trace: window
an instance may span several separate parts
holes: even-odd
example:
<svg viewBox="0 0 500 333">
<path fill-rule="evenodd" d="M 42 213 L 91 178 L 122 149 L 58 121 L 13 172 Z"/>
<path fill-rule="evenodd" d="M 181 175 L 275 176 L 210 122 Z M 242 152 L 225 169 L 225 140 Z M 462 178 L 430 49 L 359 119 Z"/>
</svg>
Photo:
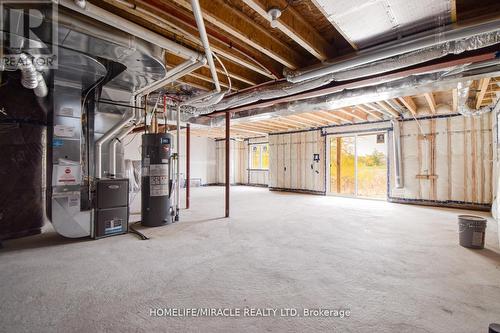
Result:
<svg viewBox="0 0 500 333">
<path fill-rule="evenodd" d="M 250 154 L 250 169 L 263 169 L 267 170 L 269 167 L 269 147 L 267 143 L 260 144 L 249 144 Z"/>
</svg>

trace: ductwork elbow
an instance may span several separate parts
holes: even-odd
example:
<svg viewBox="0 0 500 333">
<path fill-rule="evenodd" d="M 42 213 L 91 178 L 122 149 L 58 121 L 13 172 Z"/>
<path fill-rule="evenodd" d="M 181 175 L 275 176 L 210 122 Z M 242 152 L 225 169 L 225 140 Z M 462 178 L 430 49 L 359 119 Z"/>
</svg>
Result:
<svg viewBox="0 0 500 333">
<path fill-rule="evenodd" d="M 32 89 L 37 97 L 43 97 L 47 96 L 48 92 L 48 88 L 43 76 L 36 68 L 29 56 L 22 52 L 19 56 L 20 60 L 18 63 L 18 69 L 21 70 L 21 82 L 22 86 L 28 89 Z"/>
<path fill-rule="evenodd" d="M 34 88 L 34 92 L 36 96 L 42 98 L 47 96 L 48 92 L 48 88 L 43 76 L 39 71 L 37 74 L 37 78 L 38 84 L 36 88 Z"/>
<path fill-rule="evenodd" d="M 18 67 L 21 71 L 22 76 L 21 81 L 22 86 L 28 89 L 35 89 L 38 85 L 38 75 L 37 77 L 38 72 L 29 56 L 23 53 L 22 52 L 19 56 L 20 59 Z"/>
</svg>

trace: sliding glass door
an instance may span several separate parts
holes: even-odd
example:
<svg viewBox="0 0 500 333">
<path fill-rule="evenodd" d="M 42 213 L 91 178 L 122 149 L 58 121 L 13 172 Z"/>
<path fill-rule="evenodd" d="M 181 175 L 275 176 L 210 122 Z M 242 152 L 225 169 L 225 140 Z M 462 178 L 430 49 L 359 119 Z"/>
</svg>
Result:
<svg viewBox="0 0 500 333">
<path fill-rule="evenodd" d="M 377 133 L 373 134 L 368 134 L 349 136 L 330 137 L 330 193 L 349 196 L 355 196 L 373 198 L 386 198 L 387 192 L 387 156 L 386 133 Z"/>
<path fill-rule="evenodd" d="M 330 184 L 331 192 L 334 193 L 348 195 L 355 195 L 356 186 L 355 185 L 356 178 L 355 177 L 355 137 L 339 137 L 335 138 L 332 138 L 331 144 L 330 157 L 331 161 L 330 166 Z"/>
</svg>

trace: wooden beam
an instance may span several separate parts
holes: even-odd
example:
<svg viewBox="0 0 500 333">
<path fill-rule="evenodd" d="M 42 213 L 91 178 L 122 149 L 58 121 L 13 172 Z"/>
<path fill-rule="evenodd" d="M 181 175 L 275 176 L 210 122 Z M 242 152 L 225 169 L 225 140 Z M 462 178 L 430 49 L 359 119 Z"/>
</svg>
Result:
<svg viewBox="0 0 500 333">
<path fill-rule="evenodd" d="M 272 122 L 268 120 L 264 120 L 266 121 L 260 121 L 259 124 L 261 124 L 265 126 L 269 126 L 277 128 L 286 130 L 290 129 L 290 125 L 280 123 Z"/>
<path fill-rule="evenodd" d="M 401 102 L 410 112 L 415 118 L 417 115 L 417 107 L 411 96 L 406 96 L 404 97 L 400 97 L 398 98 Z"/>
<path fill-rule="evenodd" d="M 332 110 L 327 112 L 329 113 L 329 114 L 335 118 L 336 118 L 339 120 L 349 123 L 353 123 L 353 118 L 349 116 L 343 115 L 345 116 L 340 115 L 341 111 L 340 113 L 339 110 Z"/>
<path fill-rule="evenodd" d="M 354 107 L 364 112 L 377 119 L 378 120 L 383 120 L 383 117 L 379 115 L 379 113 L 380 112 L 371 110 L 366 107 L 362 105 L 358 105 L 354 106 Z"/>
<path fill-rule="evenodd" d="M 199 0 L 202 9 L 204 19 L 215 26 L 224 31 L 229 35 L 238 39 L 250 46 L 291 69 L 297 69 L 306 63 L 299 53 L 274 36 L 263 27 L 260 26 L 245 15 L 227 4 L 221 0 Z M 191 10 L 191 5 L 189 1 L 185 0 L 172 0 L 186 9 Z"/>
<path fill-rule="evenodd" d="M 190 75 L 201 80 L 208 82 L 213 83 L 210 71 L 208 66 L 204 66 L 190 73 Z M 186 61 L 180 57 L 170 53 L 166 52 L 165 57 L 165 61 L 168 69 L 176 66 L 181 64 Z M 239 82 L 232 80 L 232 88 L 235 90 L 241 90 L 250 86 L 247 84 L 242 84 Z M 221 86 L 228 89 L 228 80 L 225 74 L 222 75 L 218 74 L 219 81 Z"/>
<path fill-rule="evenodd" d="M 478 90 L 479 90 L 476 96 L 476 101 L 475 108 L 478 109 L 481 107 L 483 100 L 489 85 L 490 79 L 491 78 L 482 78 L 479 82 Z"/>
<path fill-rule="evenodd" d="M 181 82 L 192 87 L 205 91 L 209 91 L 213 89 L 211 84 L 203 80 L 201 80 L 197 78 L 190 75 L 188 75 L 176 80 L 179 82 Z"/>
<path fill-rule="evenodd" d="M 307 127 L 314 127 L 323 126 L 323 124 L 306 118 L 301 117 L 298 115 L 293 115 L 286 117 L 289 119 L 295 120 L 304 124 L 306 128 Z"/>
<path fill-rule="evenodd" d="M 383 101 L 377 101 L 379 102 L 374 102 L 378 105 L 383 109 L 393 116 L 394 117 L 399 117 L 400 115 L 400 114 L 387 104 Z"/>
<path fill-rule="evenodd" d="M 436 103 L 434 98 L 433 93 L 425 93 L 424 96 L 426 100 L 431 112 L 431 114 L 436 114 Z"/>
<path fill-rule="evenodd" d="M 354 50 L 358 50 L 358 47 L 348 36 L 333 20 L 328 19 L 328 20 L 334 28 L 339 34 L 341 36 L 349 43 Z M 327 19 L 331 14 L 326 11 L 322 4 L 319 3 L 318 0 L 310 0 L 310 2 L 314 4 L 319 11 L 320 11 Z"/>
<path fill-rule="evenodd" d="M 300 113 L 302 114 L 297 114 L 298 117 L 312 121 L 316 123 L 321 126 L 324 126 L 329 125 L 329 122 L 324 119 L 318 117 L 310 113 Z"/>
<path fill-rule="evenodd" d="M 302 122 L 295 120 L 291 119 L 288 117 L 283 117 L 279 118 L 279 120 L 281 123 L 291 124 L 289 125 L 295 126 L 298 128 L 302 128 L 310 126 L 309 124 L 306 124 Z"/>
<path fill-rule="evenodd" d="M 162 34 L 171 39 L 186 44 L 190 47 L 202 51 L 202 46 L 194 19 L 191 12 L 177 13 L 183 9 L 177 7 L 177 12 L 171 12 L 172 4 L 164 2 L 153 5 L 141 0 L 135 0 L 132 8 L 116 0 L 103 0 L 104 3 L 113 6 L 114 10 L 118 9 L 123 13 L 117 12 L 121 15 L 128 14 L 128 18 L 143 26 L 156 32 Z M 269 70 L 257 64 L 259 62 L 265 63 L 265 66 L 271 67 L 275 71 L 280 71 L 278 62 L 271 63 L 264 56 L 254 60 L 249 60 L 250 55 L 239 52 L 240 47 L 231 43 L 227 43 L 209 34 L 209 40 L 212 50 L 220 56 L 228 60 L 224 63 L 231 77 L 251 85 L 264 82 L 266 78 L 276 79 L 275 75 Z M 193 22 L 185 22 L 186 15 Z"/>
<path fill-rule="evenodd" d="M 266 120 L 266 122 L 272 124 L 282 126 L 288 127 L 286 128 L 290 129 L 294 129 L 298 127 L 289 123 L 283 122 L 283 118 L 278 118 L 275 120 Z"/>
<path fill-rule="evenodd" d="M 267 12 L 272 7 L 286 8 L 286 10 L 282 10 L 281 15 L 276 21 L 276 28 L 289 37 L 298 44 L 319 60 L 322 61 L 326 60 L 333 55 L 330 44 L 307 22 L 285 1 L 254 0 L 244 0 L 242 1 L 264 18 L 271 22 L 271 20 Z M 279 3 L 279 7 L 275 5 Z"/>
<path fill-rule="evenodd" d="M 394 115 L 384 109 L 377 105 L 373 105 L 372 103 L 364 103 L 363 106 L 368 108 L 372 110 L 380 113 L 390 118 L 394 117 L 392 116 Z"/>
<path fill-rule="evenodd" d="M 343 109 L 339 109 L 339 112 L 343 113 L 349 116 L 357 119 L 363 121 L 367 121 L 367 115 L 365 114 L 363 115 L 359 113 L 352 109 L 342 108 Z"/>
<path fill-rule="evenodd" d="M 243 123 L 245 124 L 240 123 L 236 125 L 233 126 L 239 126 L 243 128 L 254 130 L 262 131 L 266 132 L 270 132 L 275 130 L 279 130 L 279 129 L 272 127 L 271 127 L 260 125 L 256 123 Z"/>
<path fill-rule="evenodd" d="M 327 119 L 330 123 L 333 123 L 337 125 L 340 124 L 339 118 L 336 117 L 332 114 L 328 112 L 324 111 L 317 111 L 316 113 Z"/>
<path fill-rule="evenodd" d="M 267 135 L 267 133 L 266 132 L 262 132 L 253 130 L 250 130 L 245 128 L 241 128 L 241 126 L 235 125 L 233 125 L 231 131 L 247 132 L 248 133 L 260 135 Z"/>
</svg>

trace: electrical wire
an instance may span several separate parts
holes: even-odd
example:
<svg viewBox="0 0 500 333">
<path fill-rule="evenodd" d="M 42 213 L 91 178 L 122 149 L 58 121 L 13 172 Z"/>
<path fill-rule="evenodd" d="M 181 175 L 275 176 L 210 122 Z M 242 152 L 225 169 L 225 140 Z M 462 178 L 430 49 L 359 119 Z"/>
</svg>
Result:
<svg viewBox="0 0 500 333">
<path fill-rule="evenodd" d="M 134 141 L 138 133 L 135 133 L 134 135 L 127 143 L 123 144 L 123 147 L 125 147 L 129 145 L 132 141 Z"/>
<path fill-rule="evenodd" d="M 215 53 L 216 52 L 212 52 L 213 55 L 219 63 L 223 69 L 227 77 L 228 81 L 228 92 L 231 92 L 232 86 L 232 82 L 228 72 L 222 61 L 220 59 Z"/>
<path fill-rule="evenodd" d="M 145 235 L 134 228 L 134 225 L 141 223 L 141 221 L 137 221 L 129 225 L 129 229 L 128 233 L 131 233 L 136 235 L 142 240 L 149 240 L 150 238 Z"/>
</svg>

